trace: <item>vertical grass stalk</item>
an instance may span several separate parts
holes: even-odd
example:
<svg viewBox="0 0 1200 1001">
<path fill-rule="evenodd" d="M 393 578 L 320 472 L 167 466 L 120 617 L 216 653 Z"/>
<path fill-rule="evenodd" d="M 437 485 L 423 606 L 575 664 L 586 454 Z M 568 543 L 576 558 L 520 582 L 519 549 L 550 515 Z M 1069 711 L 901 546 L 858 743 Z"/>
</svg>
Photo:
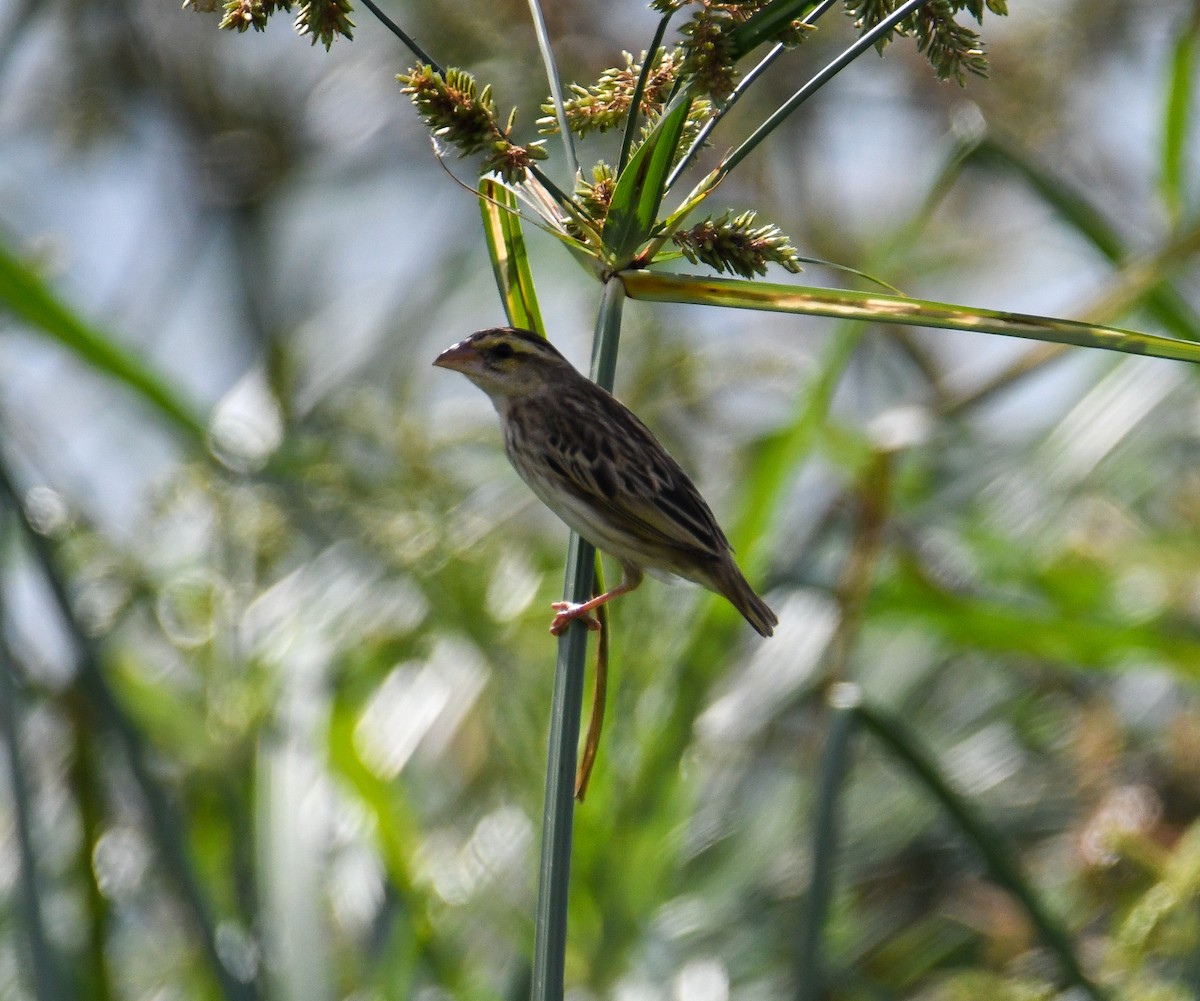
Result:
<svg viewBox="0 0 1200 1001">
<path fill-rule="evenodd" d="M 588 629 L 577 620 L 559 638 L 549 738 L 532 978 L 532 1001 L 560 1001 L 563 997 L 569 885 L 575 799 L 576 762 L 584 686 Z M 604 284 L 595 330 L 591 371 L 593 380 L 610 391 L 613 385 L 624 294 L 623 282 L 614 278 Z M 563 598 L 572 602 L 587 601 L 593 594 L 595 547 L 571 533 Z"/>
<path fill-rule="evenodd" d="M 813 825 L 813 871 L 804 918 L 797 961 L 797 1001 L 816 1001 L 824 995 L 825 972 L 821 954 L 822 934 L 832 897 L 838 840 L 838 800 L 849 764 L 850 740 L 856 719 L 849 704 L 835 704 L 820 771 L 820 783 Z M 836 685 L 835 693 L 843 690 L 857 692 L 856 685 Z"/>
<path fill-rule="evenodd" d="M 564 153 L 570 173 L 570 183 L 567 190 L 573 189 L 579 170 L 579 164 L 574 145 L 574 139 L 566 116 L 561 84 L 544 16 L 538 0 L 528 0 L 529 7 L 541 56 L 543 61 L 551 96 L 563 143 Z"/>
</svg>

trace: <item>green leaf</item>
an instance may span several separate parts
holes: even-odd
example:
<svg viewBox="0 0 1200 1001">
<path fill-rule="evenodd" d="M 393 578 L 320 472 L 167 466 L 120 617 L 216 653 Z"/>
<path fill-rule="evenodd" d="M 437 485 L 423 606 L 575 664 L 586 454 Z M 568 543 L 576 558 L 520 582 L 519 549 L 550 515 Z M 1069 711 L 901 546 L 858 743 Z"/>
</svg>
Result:
<svg viewBox="0 0 1200 1001">
<path fill-rule="evenodd" d="M 751 51 L 760 44 L 776 37 L 789 27 L 791 23 L 804 17 L 818 4 L 812 0 L 776 0 L 758 11 L 732 31 L 735 58 L 739 58 Z"/>
<path fill-rule="evenodd" d="M 86 324 L 59 299 L 33 270 L 0 248 L 0 309 L 6 310 L 19 321 L 46 334 L 70 350 L 93 369 L 121 382 L 199 443 L 204 443 L 206 433 L 203 421 L 177 390 L 135 356 L 119 346 L 112 337 Z"/>
<path fill-rule="evenodd" d="M 682 100 L 662 118 L 649 137 L 631 158 L 626 168 L 618 177 L 603 233 L 604 243 L 609 253 L 611 263 L 618 268 L 627 265 L 637 249 L 654 234 L 658 210 L 665 192 L 665 185 L 688 114 L 690 100 Z"/>
<path fill-rule="evenodd" d="M 981 332 L 1191 362 L 1200 362 L 1200 344 L 1150 334 L 1056 318 L 1005 312 L 890 295 L 726 279 L 706 279 L 644 271 L 621 272 L 630 298 L 649 301 L 695 303 L 839 318 Z"/>
<path fill-rule="evenodd" d="M 1163 125 L 1162 171 L 1160 186 L 1167 209 L 1173 219 L 1178 219 L 1183 212 L 1186 195 L 1186 148 L 1191 109 L 1191 96 L 1196 58 L 1196 25 L 1181 34 L 1173 50 Z"/>
<path fill-rule="evenodd" d="M 1129 256 L 1129 251 L 1118 231 L 1082 194 L 1011 145 L 989 137 L 984 139 L 966 155 L 965 161 L 1012 170 L 1021 178 L 1107 259 L 1115 264 L 1122 264 Z M 1154 317 L 1177 336 L 1200 340 L 1200 319 L 1185 298 L 1168 282 L 1150 286 L 1143 296 L 1145 305 Z"/>
<path fill-rule="evenodd" d="M 490 178 L 480 180 L 480 207 L 484 232 L 497 286 L 510 325 L 546 336 L 527 253 L 516 196 L 509 188 Z"/>
<path fill-rule="evenodd" d="M 1148 654 L 1184 677 L 1195 678 L 1200 660 L 1200 637 L 1187 630 L 1155 624 L 1125 624 L 1097 615 L 1087 616 L 1050 607 L 1033 607 L 953 592 L 924 577 L 916 568 L 908 567 L 896 582 L 880 586 L 871 599 L 872 614 L 893 616 L 908 623 L 920 622 L 955 644 L 1015 657 L 1024 656 L 1071 666 L 1110 671 L 1128 663 L 1142 663 Z"/>
</svg>

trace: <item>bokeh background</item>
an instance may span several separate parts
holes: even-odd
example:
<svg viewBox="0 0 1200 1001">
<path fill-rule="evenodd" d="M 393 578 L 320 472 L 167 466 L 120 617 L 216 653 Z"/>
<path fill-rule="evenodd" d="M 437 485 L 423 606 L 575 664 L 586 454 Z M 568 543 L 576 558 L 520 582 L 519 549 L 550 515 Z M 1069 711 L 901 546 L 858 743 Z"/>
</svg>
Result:
<svg viewBox="0 0 1200 1001">
<path fill-rule="evenodd" d="M 207 418 L 208 448 L 200 450 L 146 402 L 34 325 L 0 318 L 0 575 L 3 772 L 0 776 L 0 998 L 516 999 L 526 994 L 554 644 L 546 634 L 548 603 L 560 594 L 566 533 L 507 468 L 489 403 L 463 380 L 429 366 L 439 349 L 503 317 L 480 232 L 471 162 L 437 159 L 395 77 L 412 59 L 364 8 L 353 41 L 313 48 L 278 15 L 264 34 L 217 32 L 216 17 L 152 0 L 1 0 L 0 12 L 0 242 L 85 322 L 141 359 Z M 963 796 L 999 830 L 1094 974 L 1126 999 L 1187 999 L 1200 990 L 1200 711 L 1200 405 L 1196 374 L 1181 364 L 952 332 L 840 326 L 832 321 L 629 303 L 616 388 L 694 474 L 783 623 L 764 643 L 705 592 L 651 581 L 615 606 L 609 719 L 590 796 L 578 813 L 567 981 L 575 1001 L 767 1001 L 801 990 L 795 962 L 814 870 L 811 827 L 834 680 L 857 683 L 871 703 L 905 721 Z M 909 41 L 860 58 L 745 163 L 713 200 L 777 223 L 806 256 L 864 269 L 919 297 L 1081 319 L 1199 339 L 1192 2 L 1014 1 L 1010 17 L 985 20 L 991 79 L 940 84 Z M 977 850 L 882 748 L 861 736 L 845 779 L 826 959 L 830 998 L 1055 998 L 1061 979 L 1022 908 L 989 878 Z M 525 3 L 438 3 L 383 5 L 441 61 L 475 71 L 531 138 L 546 90 Z M 648 43 L 658 17 L 637 2 L 546 5 L 563 78 L 585 83 Z M 598 288 L 549 238 L 528 232 L 546 324 L 569 357 L 586 366 Z M 738 139 L 853 37 L 837 12 L 722 124 L 714 155 Z M 846 273 L 813 265 L 801 282 L 854 283 Z M 554 138 L 549 174 L 566 182 Z"/>
</svg>

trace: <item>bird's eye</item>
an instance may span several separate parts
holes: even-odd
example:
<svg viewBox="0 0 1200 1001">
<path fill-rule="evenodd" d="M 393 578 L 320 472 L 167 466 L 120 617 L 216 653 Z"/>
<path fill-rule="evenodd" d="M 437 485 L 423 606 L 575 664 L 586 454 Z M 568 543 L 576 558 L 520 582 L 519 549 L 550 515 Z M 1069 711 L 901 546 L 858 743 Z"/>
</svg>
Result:
<svg viewBox="0 0 1200 1001">
<path fill-rule="evenodd" d="M 501 360 L 512 358 L 514 355 L 514 350 L 512 346 L 506 343 L 501 343 L 496 345 L 492 348 L 490 353 L 494 359 Z"/>
</svg>

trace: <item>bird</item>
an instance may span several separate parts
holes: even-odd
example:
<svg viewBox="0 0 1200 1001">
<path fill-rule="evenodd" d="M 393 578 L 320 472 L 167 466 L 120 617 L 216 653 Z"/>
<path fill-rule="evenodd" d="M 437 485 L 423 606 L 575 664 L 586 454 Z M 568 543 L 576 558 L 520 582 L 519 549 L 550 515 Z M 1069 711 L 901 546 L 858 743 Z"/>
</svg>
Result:
<svg viewBox="0 0 1200 1001">
<path fill-rule="evenodd" d="M 779 619 L 741 574 L 726 536 L 696 486 L 648 427 L 620 401 L 578 371 L 544 336 L 511 326 L 479 330 L 439 354 L 432 365 L 461 373 L 487 394 L 498 413 L 508 460 L 537 497 L 582 538 L 620 562 L 623 577 L 616 587 L 585 602 L 554 602 L 551 634 L 560 635 L 577 618 L 592 631 L 600 627 L 593 610 L 639 587 L 645 572 L 683 577 L 725 597 L 762 637 L 770 636 Z"/>
</svg>

